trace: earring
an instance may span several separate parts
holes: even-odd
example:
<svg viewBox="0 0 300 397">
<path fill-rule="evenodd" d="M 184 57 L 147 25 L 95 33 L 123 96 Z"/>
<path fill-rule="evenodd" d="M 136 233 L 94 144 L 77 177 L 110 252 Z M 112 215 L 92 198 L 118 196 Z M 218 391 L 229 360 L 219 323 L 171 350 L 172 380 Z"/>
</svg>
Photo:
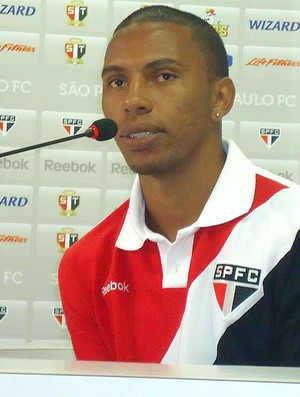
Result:
<svg viewBox="0 0 300 397">
<path fill-rule="evenodd" d="M 218 111 L 216 114 L 217 119 L 220 115 L 220 113 Z"/>
</svg>

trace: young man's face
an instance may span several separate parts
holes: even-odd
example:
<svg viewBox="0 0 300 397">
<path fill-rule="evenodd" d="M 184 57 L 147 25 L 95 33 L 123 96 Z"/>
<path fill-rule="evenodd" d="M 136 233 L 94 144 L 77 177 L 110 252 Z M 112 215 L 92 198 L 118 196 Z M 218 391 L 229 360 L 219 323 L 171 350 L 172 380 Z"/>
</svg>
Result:
<svg viewBox="0 0 300 397">
<path fill-rule="evenodd" d="M 209 71 L 202 53 L 193 40 L 190 28 L 176 24 L 157 22 L 143 22 L 122 29 L 115 34 L 108 47 L 105 59 L 103 73 L 103 109 L 106 116 L 113 119 L 119 128 L 116 141 L 128 164 L 134 171 L 143 174 L 158 174 L 172 172 L 185 168 L 193 161 L 197 161 L 203 148 L 203 143 L 211 137 L 213 104 L 212 96 L 213 86 L 209 79 Z"/>
</svg>

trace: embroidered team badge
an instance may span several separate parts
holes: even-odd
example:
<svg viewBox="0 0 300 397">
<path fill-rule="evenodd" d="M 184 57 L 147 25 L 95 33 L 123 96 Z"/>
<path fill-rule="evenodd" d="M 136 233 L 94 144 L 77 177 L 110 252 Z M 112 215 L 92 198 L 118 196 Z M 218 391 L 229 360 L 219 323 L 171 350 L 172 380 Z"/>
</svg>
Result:
<svg viewBox="0 0 300 397">
<path fill-rule="evenodd" d="M 216 270 L 215 272 L 213 285 L 217 301 L 222 312 L 225 317 L 228 315 L 257 290 L 259 286 L 261 275 L 261 270 L 247 267 L 228 264 L 217 264 Z"/>
<path fill-rule="evenodd" d="M 281 135 L 281 130 L 278 128 L 260 128 L 259 133 L 259 134 L 261 138 L 269 149 L 271 148 L 280 137 Z"/>
</svg>

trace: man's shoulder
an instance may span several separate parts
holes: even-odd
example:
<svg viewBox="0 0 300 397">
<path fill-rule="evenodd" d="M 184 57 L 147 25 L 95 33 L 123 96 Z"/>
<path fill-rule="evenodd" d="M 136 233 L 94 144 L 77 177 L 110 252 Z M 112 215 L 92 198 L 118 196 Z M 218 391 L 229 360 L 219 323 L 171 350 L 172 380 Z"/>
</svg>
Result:
<svg viewBox="0 0 300 397">
<path fill-rule="evenodd" d="M 95 226 L 68 249 L 65 255 L 73 254 L 80 255 L 87 252 L 93 252 L 97 250 L 101 250 L 104 246 L 108 249 L 110 245 L 114 246 L 117 239 L 120 231 L 122 227 L 128 208 L 129 204 L 129 200 L 127 200 L 110 214 Z"/>
<path fill-rule="evenodd" d="M 293 181 L 285 178 L 260 167 L 254 165 L 256 173 L 257 174 L 265 178 L 271 183 L 276 183 L 292 189 L 292 190 L 295 194 L 299 194 L 300 192 L 300 185 Z"/>
<path fill-rule="evenodd" d="M 278 222 L 285 222 L 292 223 L 300 231 L 300 185 L 296 183 L 283 178 L 264 170 L 258 168 L 257 171 L 258 179 L 257 177 L 256 192 L 259 201 L 261 197 L 267 198 L 263 200 L 263 210 L 268 212 L 269 215 L 277 216 Z"/>
<path fill-rule="evenodd" d="M 295 199 L 300 199 L 300 191 L 300 185 L 292 181 L 277 175 L 262 168 L 256 167 L 256 175 L 263 181 L 261 184 L 261 188 L 265 190 L 272 188 L 276 191 L 286 190 L 286 195 L 290 196 L 295 198 Z M 300 200 L 299 200 L 299 204 L 300 204 Z"/>
<path fill-rule="evenodd" d="M 127 213 L 129 205 L 129 199 L 128 199 L 105 218 L 97 225 L 94 227 L 97 229 L 103 230 L 112 231 L 117 228 L 120 229 Z"/>
<path fill-rule="evenodd" d="M 109 234 L 118 234 L 122 226 L 126 216 L 129 204 L 129 199 L 117 208 L 105 218 L 96 225 L 86 236 L 90 237 L 94 236 L 98 237 L 99 236 L 103 237 Z"/>
</svg>

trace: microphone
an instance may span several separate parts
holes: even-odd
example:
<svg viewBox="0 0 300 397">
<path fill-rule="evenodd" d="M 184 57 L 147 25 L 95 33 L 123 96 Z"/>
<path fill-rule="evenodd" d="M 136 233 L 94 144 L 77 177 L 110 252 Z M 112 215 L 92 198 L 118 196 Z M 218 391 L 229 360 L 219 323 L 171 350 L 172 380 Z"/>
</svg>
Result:
<svg viewBox="0 0 300 397">
<path fill-rule="evenodd" d="M 111 139 L 116 135 L 118 128 L 116 123 L 111 119 L 105 118 L 107 119 L 101 119 L 94 122 L 92 124 L 84 133 L 78 134 L 59 139 L 53 140 L 38 144 L 13 150 L 6 152 L 0 153 L 0 158 L 3 157 L 31 150 L 40 148 L 45 146 L 49 146 L 55 144 L 84 137 L 88 137 L 94 139 L 98 141 L 105 141 Z"/>
<path fill-rule="evenodd" d="M 95 121 L 83 134 L 83 136 L 86 136 L 95 139 L 99 141 L 104 141 L 112 139 L 116 134 L 118 128 L 116 123 L 111 119 L 105 118 L 107 119 L 103 119 Z"/>
</svg>

